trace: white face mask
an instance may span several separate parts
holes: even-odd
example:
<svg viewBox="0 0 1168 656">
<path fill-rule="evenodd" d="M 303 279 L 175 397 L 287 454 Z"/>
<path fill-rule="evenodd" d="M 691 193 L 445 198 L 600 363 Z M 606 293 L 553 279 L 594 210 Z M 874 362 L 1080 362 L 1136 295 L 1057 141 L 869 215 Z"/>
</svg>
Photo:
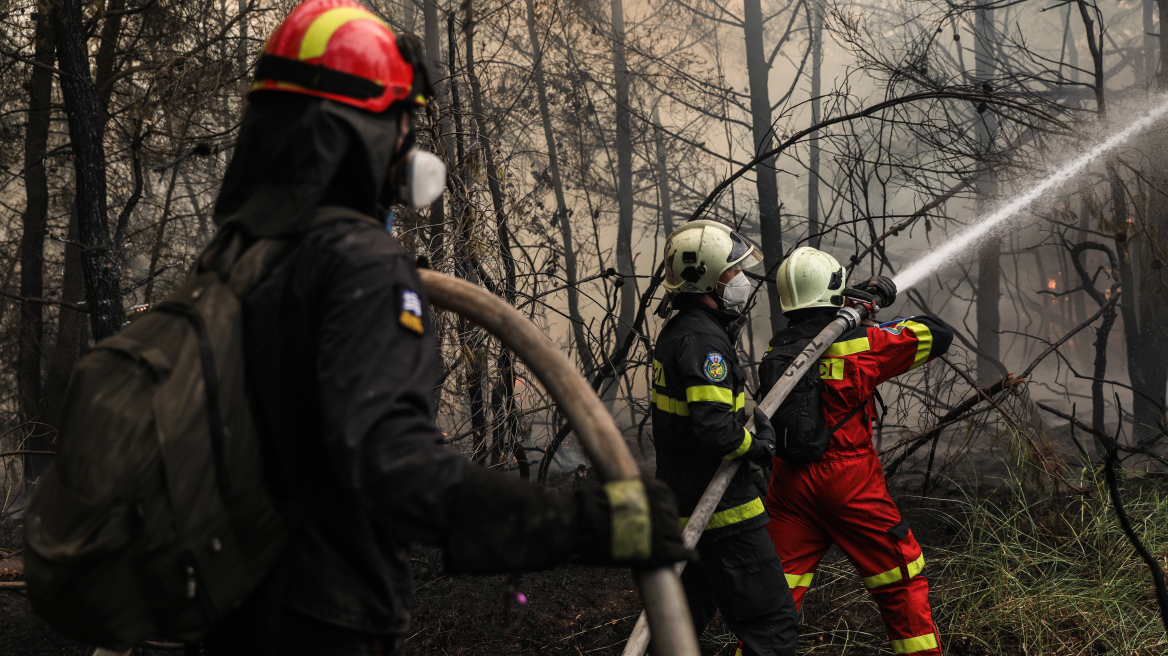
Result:
<svg viewBox="0 0 1168 656">
<path fill-rule="evenodd" d="M 731 280 L 725 283 L 721 295 L 723 302 L 727 307 L 734 308 L 739 307 L 745 304 L 750 296 L 751 288 L 751 284 L 743 272 L 739 271 Z"/>
<path fill-rule="evenodd" d="M 436 201 L 442 194 L 445 187 L 447 170 L 441 159 L 434 154 L 426 151 L 414 149 L 410 153 L 406 166 L 407 170 L 402 184 L 399 188 L 399 200 L 413 209 L 421 209 Z"/>
</svg>

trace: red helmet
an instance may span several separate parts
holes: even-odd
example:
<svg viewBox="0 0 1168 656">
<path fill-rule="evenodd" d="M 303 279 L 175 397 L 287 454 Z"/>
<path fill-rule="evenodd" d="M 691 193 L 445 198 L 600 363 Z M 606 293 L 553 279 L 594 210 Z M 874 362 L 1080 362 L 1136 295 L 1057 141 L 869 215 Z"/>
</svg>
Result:
<svg viewBox="0 0 1168 656">
<path fill-rule="evenodd" d="M 274 90 L 305 94 L 329 99 L 377 113 L 383 112 L 393 103 L 405 100 L 424 106 L 430 96 L 428 71 L 416 37 L 398 39 L 386 23 L 365 7 L 351 0 L 309 0 L 296 7 L 269 37 L 256 68 L 252 92 Z"/>
</svg>

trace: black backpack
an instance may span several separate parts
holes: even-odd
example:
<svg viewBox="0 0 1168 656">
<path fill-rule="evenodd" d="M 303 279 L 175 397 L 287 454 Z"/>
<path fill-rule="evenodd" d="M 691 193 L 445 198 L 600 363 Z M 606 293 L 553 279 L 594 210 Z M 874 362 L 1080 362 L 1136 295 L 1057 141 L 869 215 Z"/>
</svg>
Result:
<svg viewBox="0 0 1168 656">
<path fill-rule="evenodd" d="M 77 365 L 67 390 L 55 461 L 38 483 L 26 509 L 26 576 L 30 600 L 36 612 L 61 633 L 88 644 L 123 650 L 154 634 L 190 643 L 203 637 L 216 622 L 239 605 L 275 567 L 299 513 L 274 499 L 263 480 L 264 455 L 248 401 L 244 368 L 242 300 L 291 243 L 284 239 L 248 240 L 229 224 L 212 240 L 187 282 L 160 304 L 115 335 L 99 342 Z M 341 208 L 318 211 L 313 223 L 372 219 Z"/>
<path fill-rule="evenodd" d="M 819 459 L 826 451 L 835 432 L 867 404 L 867 400 L 851 410 L 831 428 L 827 427 L 823 416 L 822 401 L 823 384 L 818 366 L 812 366 L 797 383 L 772 416 L 772 421 L 776 434 L 775 454 L 786 462 L 797 464 L 805 464 Z M 771 348 L 759 365 L 759 388 L 755 396 L 761 400 L 814 338 L 818 331 L 808 335 L 805 330 L 788 328 L 776 334 L 771 343 Z"/>
</svg>

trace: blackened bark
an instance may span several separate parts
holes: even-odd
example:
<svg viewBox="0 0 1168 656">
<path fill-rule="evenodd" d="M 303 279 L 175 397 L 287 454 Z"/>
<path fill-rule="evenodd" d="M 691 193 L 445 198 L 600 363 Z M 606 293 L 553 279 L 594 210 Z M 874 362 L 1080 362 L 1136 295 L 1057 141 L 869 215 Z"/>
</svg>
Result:
<svg viewBox="0 0 1168 656">
<path fill-rule="evenodd" d="M 977 360 L 977 377 L 983 384 L 999 379 L 1007 373 L 1002 367 L 1000 360 L 1000 343 L 1001 321 L 1000 310 L 1001 288 L 1001 255 L 1002 241 L 1000 237 L 993 237 L 982 244 L 978 253 L 977 290 L 977 340 L 979 349 Z M 990 161 L 993 155 L 993 115 L 982 111 L 976 119 L 976 133 L 983 163 L 976 183 L 978 210 L 981 214 L 987 213 L 996 201 L 997 185 Z M 988 4 L 981 4 L 975 13 L 975 78 L 979 83 L 988 84 L 995 74 L 996 67 L 992 51 L 994 40 L 993 11 Z"/>
<path fill-rule="evenodd" d="M 424 0 L 423 7 L 424 31 L 424 41 L 437 98 L 440 106 L 450 107 L 448 84 L 445 79 L 447 70 L 441 54 L 441 26 L 438 14 L 437 0 Z M 430 207 L 430 245 L 432 260 L 436 266 L 445 256 L 447 211 L 446 194 L 442 194 Z M 453 158 L 454 146 L 447 114 L 442 114 L 434 121 L 434 149 L 443 156 L 449 169 L 453 169 Z"/>
<path fill-rule="evenodd" d="M 669 182 L 664 130 L 661 124 L 658 110 L 655 106 L 653 113 L 657 180 L 659 198 L 659 212 L 666 235 L 672 234 L 675 227 L 672 219 L 671 198 L 671 192 Z"/>
<path fill-rule="evenodd" d="M 533 0 L 526 0 L 527 16 L 527 27 L 533 55 L 533 76 L 548 155 L 551 184 L 556 202 L 556 208 L 553 223 L 558 223 L 564 252 L 564 268 L 569 318 L 572 324 L 572 332 L 581 370 L 588 376 L 593 369 L 593 358 L 579 307 L 579 293 L 577 287 L 577 264 L 570 217 L 566 202 L 560 168 L 558 150 L 551 120 L 544 73 L 544 54 L 536 25 L 534 4 Z"/>
<path fill-rule="evenodd" d="M 483 154 L 487 171 L 488 188 L 491 196 L 496 220 L 496 227 L 504 269 L 503 298 L 513 306 L 516 298 L 516 273 L 499 174 L 493 147 L 484 123 L 485 111 L 480 81 L 475 68 L 473 1 L 467 0 L 463 5 L 467 13 L 466 21 L 464 25 L 466 53 L 466 72 L 470 84 L 473 115 L 477 128 L 478 144 Z M 514 402 L 514 354 L 507 348 L 501 347 L 496 360 L 496 372 L 498 379 L 492 390 L 491 401 L 495 427 L 493 450 L 496 464 L 508 453 L 518 431 L 517 411 Z"/>
<path fill-rule="evenodd" d="M 99 340 L 116 333 L 124 322 L 120 293 L 120 266 L 108 228 L 104 148 L 100 103 L 93 80 L 89 73 L 88 50 L 80 0 L 61 0 L 53 5 L 53 26 L 56 34 L 61 88 L 67 116 L 74 159 L 79 234 L 83 245 L 82 260 L 87 303 L 90 310 L 90 323 L 94 340 Z"/>
<path fill-rule="evenodd" d="M 98 90 L 101 115 L 103 126 L 109 115 L 108 108 L 109 102 L 113 89 L 113 85 L 109 84 L 114 71 L 116 47 L 122 24 L 123 14 L 125 7 L 125 0 L 109 0 L 104 8 L 107 15 L 102 25 L 98 50 L 94 58 L 95 66 L 95 85 Z"/>
<path fill-rule="evenodd" d="M 824 6 L 822 2 L 812 2 L 807 5 L 810 19 L 811 53 L 812 62 L 811 75 L 811 121 L 814 126 L 821 121 L 821 89 L 823 50 Z M 809 233 L 809 245 L 814 248 L 819 248 L 821 241 L 820 234 L 823 230 L 819 215 L 820 148 L 818 130 L 810 135 L 809 144 L 808 213 Z"/>
<path fill-rule="evenodd" d="M 38 11 L 35 16 L 34 59 L 36 65 L 31 67 L 29 86 L 29 101 L 24 154 L 26 205 L 22 220 L 20 294 L 26 298 L 44 298 L 44 273 L 43 266 L 49 195 L 45 158 L 50 130 L 54 53 L 54 36 L 50 18 L 46 13 Z M 42 414 L 43 318 L 43 303 L 21 303 L 19 307 L 17 380 L 21 421 L 28 422 L 44 418 Z M 23 460 L 26 481 L 35 481 L 49 462 L 45 456 L 29 455 Z M 27 450 L 40 451 L 52 450 L 51 439 L 42 431 L 31 431 L 26 446 Z"/>
<path fill-rule="evenodd" d="M 1164 29 L 1164 17 L 1168 15 L 1168 0 L 1156 0 L 1158 11 L 1158 29 L 1157 29 L 1159 44 L 1159 64 L 1155 78 L 1157 88 L 1162 91 L 1168 89 L 1168 30 Z"/>
<path fill-rule="evenodd" d="M 59 309 L 56 339 L 48 358 L 44 389 L 44 401 L 42 415 L 46 423 L 52 426 L 58 426 L 66 390 L 74 366 L 81 354 L 87 340 L 84 315 L 67 307 Z M 76 211 L 70 213 L 68 241 L 64 249 L 64 270 L 62 284 L 62 300 L 68 303 L 77 304 L 84 300 L 85 294 L 80 249 L 76 245 L 79 240 Z"/>
<path fill-rule="evenodd" d="M 486 455 L 487 425 L 484 398 L 484 382 L 486 378 L 487 362 L 483 331 L 474 326 L 464 317 L 459 317 L 460 343 L 465 360 L 467 392 L 475 447 L 475 459 L 481 461 Z M 462 178 L 459 182 L 459 190 L 463 195 L 472 183 L 470 169 L 465 166 L 466 136 L 462 119 L 462 107 L 458 84 L 453 74 L 456 60 L 457 46 L 456 15 L 452 12 L 447 21 L 449 50 L 451 111 L 455 125 L 457 162 L 461 170 Z M 451 206 L 453 217 L 459 230 L 460 250 L 456 258 L 456 270 L 459 276 L 473 283 L 478 283 L 478 275 L 474 260 L 473 247 L 474 211 L 466 204 L 464 195 L 452 197 Z"/>
<path fill-rule="evenodd" d="M 615 90 L 616 139 L 618 190 L 618 227 L 616 248 L 617 266 L 620 274 L 627 276 L 635 275 L 632 253 L 632 237 L 634 202 L 632 183 L 632 159 L 633 149 L 631 138 L 630 84 L 626 58 L 625 31 L 622 0 L 611 0 L 613 59 Z M 636 311 L 636 297 L 638 286 L 635 278 L 629 278 L 619 290 L 620 298 L 619 320 L 616 331 L 616 343 L 622 343 L 631 329 Z"/>
<path fill-rule="evenodd" d="M 748 79 L 750 87 L 753 140 L 756 155 L 770 151 L 773 147 L 772 115 L 769 94 L 769 67 L 764 50 L 764 25 L 760 0 L 744 0 L 744 29 Z M 755 169 L 762 250 L 766 268 L 772 271 L 781 261 L 784 254 L 775 165 L 775 159 L 771 157 L 759 164 Z M 786 325 L 778 302 L 770 302 L 771 329 L 775 332 Z M 768 280 L 769 298 L 777 300 L 777 291 L 772 280 Z"/>
</svg>

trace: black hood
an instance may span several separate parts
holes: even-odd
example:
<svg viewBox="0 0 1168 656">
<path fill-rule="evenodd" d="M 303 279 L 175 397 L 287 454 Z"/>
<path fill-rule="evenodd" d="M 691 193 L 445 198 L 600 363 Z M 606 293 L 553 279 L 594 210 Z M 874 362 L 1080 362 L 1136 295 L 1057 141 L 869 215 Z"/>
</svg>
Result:
<svg viewBox="0 0 1168 656">
<path fill-rule="evenodd" d="M 287 93 L 253 93 L 242 123 L 240 135 L 215 205 L 214 220 L 220 226 L 236 221 L 251 237 L 264 238 L 292 234 L 306 229 L 317 207 L 337 204 L 380 219 L 385 212 L 380 199 L 399 133 L 401 109 L 395 108 L 377 115 L 333 101 Z"/>
</svg>

